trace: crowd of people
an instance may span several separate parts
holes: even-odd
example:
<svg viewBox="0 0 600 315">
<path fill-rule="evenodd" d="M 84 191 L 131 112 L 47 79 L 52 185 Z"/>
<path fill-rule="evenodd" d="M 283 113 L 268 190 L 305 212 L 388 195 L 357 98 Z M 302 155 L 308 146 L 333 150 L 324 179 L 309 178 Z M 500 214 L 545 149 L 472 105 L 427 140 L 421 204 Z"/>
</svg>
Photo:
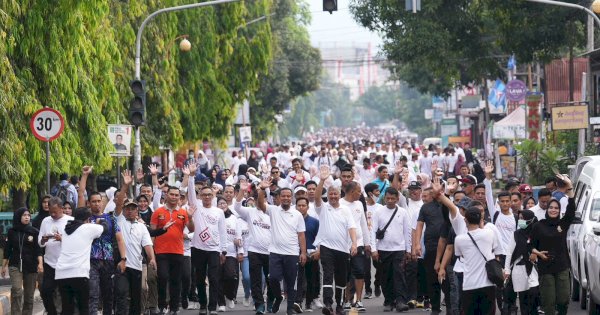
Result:
<svg viewBox="0 0 600 315">
<path fill-rule="evenodd" d="M 66 188 L 62 196 L 46 196 L 35 219 L 26 207 L 15 211 L 13 227 L 9 231 L 2 274 L 9 272 L 12 284 L 12 314 L 31 314 L 34 289 L 39 288 L 47 314 L 132 314 L 177 314 L 180 309 L 199 309 L 200 314 L 216 314 L 242 305 L 258 315 L 284 310 L 288 314 L 319 311 L 326 315 L 339 315 L 352 308 L 365 313 L 363 300 L 383 296 L 382 310 L 404 312 L 412 308 L 423 308 L 440 315 L 444 303 L 447 314 L 494 314 L 497 308 L 507 315 L 518 308 L 522 314 L 566 314 L 569 301 L 569 260 L 565 236 L 574 217 L 575 207 L 571 180 L 559 174 L 534 196 L 531 185 L 512 179 L 494 196 L 493 162 L 480 163 L 468 144 L 461 146 L 418 146 L 386 130 L 370 134 L 363 130 L 330 130 L 309 136 L 304 144 L 293 143 L 264 150 L 259 148 L 234 153 L 228 166 L 199 163 L 193 155 L 183 167 L 177 185 L 168 185 L 155 166 L 122 174 L 122 186 L 112 192 L 108 203 L 99 192 L 85 190 L 92 166 L 83 167 L 74 200 Z M 492 260 L 502 267 L 503 278 L 500 282 L 489 273 Z M 241 284 L 244 293 L 239 302 L 236 294 Z"/>
</svg>

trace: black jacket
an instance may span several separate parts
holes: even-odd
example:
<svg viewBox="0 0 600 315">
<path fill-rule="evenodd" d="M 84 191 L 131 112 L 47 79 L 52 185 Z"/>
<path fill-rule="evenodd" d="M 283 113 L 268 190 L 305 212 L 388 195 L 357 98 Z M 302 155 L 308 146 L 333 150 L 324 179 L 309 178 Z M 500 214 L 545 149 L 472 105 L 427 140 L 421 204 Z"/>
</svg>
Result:
<svg viewBox="0 0 600 315">
<path fill-rule="evenodd" d="M 7 239 L 7 243 L 4 254 L 5 259 L 9 259 L 9 266 L 19 268 L 21 268 L 21 261 L 22 263 L 22 272 L 27 273 L 37 273 L 38 257 L 42 255 L 42 251 L 37 242 L 39 231 L 31 226 L 27 226 L 22 229 L 18 229 L 11 228 L 8 232 Z"/>
</svg>

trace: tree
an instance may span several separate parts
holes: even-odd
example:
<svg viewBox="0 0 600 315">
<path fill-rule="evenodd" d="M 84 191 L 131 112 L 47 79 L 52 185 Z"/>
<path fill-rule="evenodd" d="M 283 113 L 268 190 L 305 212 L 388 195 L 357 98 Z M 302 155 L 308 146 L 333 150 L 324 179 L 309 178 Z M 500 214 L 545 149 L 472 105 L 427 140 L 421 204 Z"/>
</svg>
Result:
<svg viewBox="0 0 600 315">
<path fill-rule="evenodd" d="M 423 1 L 422 10 L 416 14 L 404 10 L 404 1 L 362 0 L 355 0 L 350 7 L 357 21 L 369 29 L 379 32 L 384 36 L 383 53 L 391 63 L 389 67 L 395 79 L 404 80 L 421 92 L 428 92 L 437 95 L 444 95 L 458 82 L 465 84 L 478 81 L 482 78 L 491 78 L 504 77 L 504 66 L 509 55 L 514 53 L 521 62 L 528 62 L 534 60 L 545 62 L 563 53 L 567 47 L 581 45 L 582 39 L 575 30 L 581 29 L 585 15 L 579 11 L 517 0 L 498 1 L 490 0 L 459 0 L 447 1 L 441 0 Z M 567 26 L 555 21 L 568 21 Z"/>
</svg>

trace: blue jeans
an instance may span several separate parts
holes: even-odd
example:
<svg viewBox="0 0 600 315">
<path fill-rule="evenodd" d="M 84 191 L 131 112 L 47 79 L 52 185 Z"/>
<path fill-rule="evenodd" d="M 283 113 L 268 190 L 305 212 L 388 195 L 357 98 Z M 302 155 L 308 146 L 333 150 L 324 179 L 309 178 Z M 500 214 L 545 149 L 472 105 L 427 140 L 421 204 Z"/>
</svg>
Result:
<svg viewBox="0 0 600 315">
<path fill-rule="evenodd" d="M 459 314 L 460 310 L 460 304 L 459 306 L 460 296 L 458 283 L 458 279 L 456 275 L 453 270 L 454 266 L 448 265 L 446 268 L 446 281 L 449 281 L 450 287 L 450 306 L 447 305 L 446 308 L 451 310 L 453 312 L 450 314 Z M 449 313 L 451 312 L 446 312 Z"/>
<path fill-rule="evenodd" d="M 250 280 L 249 261 L 247 256 L 246 256 L 240 266 L 241 267 L 242 279 L 242 283 L 244 291 L 244 296 L 247 300 L 250 296 L 250 292 L 251 284 Z"/>
<path fill-rule="evenodd" d="M 291 311 L 295 302 L 296 290 L 296 283 L 298 271 L 298 261 L 299 257 L 296 255 L 283 255 L 275 253 L 270 253 L 269 258 L 269 269 L 270 273 L 269 276 L 270 286 L 276 298 L 282 298 L 280 282 L 283 280 L 286 287 L 287 299 L 287 310 Z"/>
</svg>

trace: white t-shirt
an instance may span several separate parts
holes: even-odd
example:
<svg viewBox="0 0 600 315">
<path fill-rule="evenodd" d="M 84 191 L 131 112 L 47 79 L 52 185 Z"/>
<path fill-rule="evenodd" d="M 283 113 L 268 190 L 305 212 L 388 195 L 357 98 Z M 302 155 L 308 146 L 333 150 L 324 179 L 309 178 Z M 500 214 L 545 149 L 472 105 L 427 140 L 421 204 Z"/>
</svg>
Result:
<svg viewBox="0 0 600 315">
<path fill-rule="evenodd" d="M 503 214 L 502 212 L 498 212 L 497 218 L 495 224 L 494 224 L 498 230 L 499 234 L 499 245 L 498 252 L 495 254 L 502 255 L 508 255 L 508 248 L 511 240 L 514 240 L 514 233 L 516 230 L 517 222 L 515 222 L 515 217 L 512 212 L 507 215 Z"/>
<path fill-rule="evenodd" d="M 238 218 L 237 220 L 236 229 L 236 239 L 242 240 L 241 241 L 242 246 L 238 249 L 238 254 L 241 253 L 246 257 L 248 256 L 248 240 L 250 232 L 248 223 L 244 220 L 242 218 Z"/>
<path fill-rule="evenodd" d="M 372 225 L 374 214 L 382 209 L 386 210 L 385 209 L 385 207 L 383 205 L 376 203 L 372 205 L 367 205 L 367 222 L 370 232 L 372 229 Z"/>
<path fill-rule="evenodd" d="M 103 226 L 95 224 L 88 223 L 82 225 L 69 235 L 66 233 L 62 235 L 62 245 L 61 252 L 56 265 L 55 272 L 55 279 L 82 278 L 89 278 L 90 268 L 90 263 L 91 247 L 93 240 L 101 236 L 103 232 Z"/>
<path fill-rule="evenodd" d="M 432 170 L 431 168 L 433 160 L 432 159 L 430 156 L 422 156 L 419 160 L 420 169 L 421 173 L 426 173 L 424 174 L 430 175 L 432 174 Z"/>
<path fill-rule="evenodd" d="M 371 231 L 371 244 L 372 251 L 376 251 L 380 250 L 385 251 L 403 251 L 410 252 L 412 245 L 409 240 L 412 229 L 410 225 L 408 213 L 406 209 L 397 206 L 398 210 L 395 215 L 394 219 L 390 223 L 386 230 L 384 238 L 380 240 L 376 240 L 376 231 L 385 227 L 394 213 L 394 209 L 384 208 L 375 212 L 373 216 L 373 223 Z"/>
<path fill-rule="evenodd" d="M 126 247 L 126 255 L 127 259 L 126 263 L 126 267 L 141 271 L 142 269 L 142 263 L 143 255 L 142 257 L 143 248 L 148 245 L 152 246 L 153 244 L 150 235 L 146 226 L 136 220 L 132 222 L 127 220 L 121 212 L 121 215 L 117 216 L 117 222 L 120 228 Z"/>
<path fill-rule="evenodd" d="M 241 203 L 236 201 L 234 204 L 234 208 L 238 213 L 241 219 L 245 220 L 247 222 L 249 230 L 249 236 L 247 240 L 247 250 L 251 252 L 262 254 L 269 254 L 269 249 L 271 241 L 271 219 L 269 215 L 257 208 L 243 207 Z"/>
<path fill-rule="evenodd" d="M 445 160 L 448 167 L 447 171 L 450 172 L 454 172 L 454 168 L 458 160 L 458 155 L 457 157 L 456 153 L 453 155 L 450 154 L 445 157 Z"/>
<path fill-rule="evenodd" d="M 328 248 L 349 254 L 352 242 L 349 233 L 349 229 L 356 229 L 356 225 L 349 209 L 341 205 L 337 208 L 335 208 L 328 203 L 322 203 L 320 207 L 315 207 L 316 212 L 319 214 L 319 231 L 314 244 L 315 246 L 322 245 Z"/>
<path fill-rule="evenodd" d="M 226 236 L 226 245 L 227 257 L 237 257 L 237 252 L 236 247 L 234 242 L 236 237 L 237 225 L 237 217 L 232 214 L 228 217 L 230 218 L 225 218 Z"/>
<path fill-rule="evenodd" d="M 307 212 L 309 216 L 311 216 L 317 219 L 319 219 L 319 215 L 317 213 L 315 209 L 315 206 L 314 202 L 309 202 L 309 208 Z"/>
<path fill-rule="evenodd" d="M 196 201 L 197 210 L 194 212 L 193 217 L 195 228 L 194 235 L 191 242 L 192 247 L 206 251 L 219 252 L 227 251 L 227 234 L 225 224 L 225 218 L 223 210 L 217 207 L 205 208 L 200 201 Z"/>
<path fill-rule="evenodd" d="M 531 208 L 530 209 L 535 215 L 538 220 L 539 221 L 546 218 L 546 210 L 540 208 L 539 204 L 537 204 Z"/>
<path fill-rule="evenodd" d="M 272 239 L 268 252 L 283 255 L 291 255 L 298 256 L 300 252 L 298 233 L 305 232 L 305 223 L 302 214 L 298 211 L 294 209 L 285 210 L 279 206 L 267 205 L 266 212 L 271 218 L 272 226 Z"/>
<path fill-rule="evenodd" d="M 363 206 L 361 202 L 357 201 L 349 202 L 342 198 L 339 202 L 341 206 L 343 206 L 349 209 L 354 221 L 357 226 L 356 230 L 356 234 L 357 246 L 363 246 L 371 244 L 370 239 L 370 235 Z"/>
<path fill-rule="evenodd" d="M 495 258 L 493 251 L 498 245 L 493 232 L 488 229 L 477 229 L 472 231 L 468 232 L 474 239 L 481 252 L 477 248 L 469 236 L 465 233 L 461 235 L 457 235 L 454 244 L 455 254 L 459 256 L 464 265 L 464 273 L 463 290 L 472 290 L 491 286 L 495 285 L 488 279 L 485 267 L 486 261 L 490 260 Z M 483 257 L 482 252 L 485 257 Z"/>
<path fill-rule="evenodd" d="M 44 261 L 48 265 L 53 268 L 55 268 L 61 252 L 62 242 L 57 241 L 53 238 L 49 239 L 43 246 L 41 240 L 43 236 L 48 235 L 53 235 L 54 233 L 58 233 L 64 236 L 65 232 L 64 230 L 67 222 L 74 219 L 72 216 L 64 215 L 59 219 L 55 220 L 50 216 L 43 219 L 40 227 L 40 231 L 38 237 L 38 244 L 43 248 L 45 248 Z"/>
</svg>

